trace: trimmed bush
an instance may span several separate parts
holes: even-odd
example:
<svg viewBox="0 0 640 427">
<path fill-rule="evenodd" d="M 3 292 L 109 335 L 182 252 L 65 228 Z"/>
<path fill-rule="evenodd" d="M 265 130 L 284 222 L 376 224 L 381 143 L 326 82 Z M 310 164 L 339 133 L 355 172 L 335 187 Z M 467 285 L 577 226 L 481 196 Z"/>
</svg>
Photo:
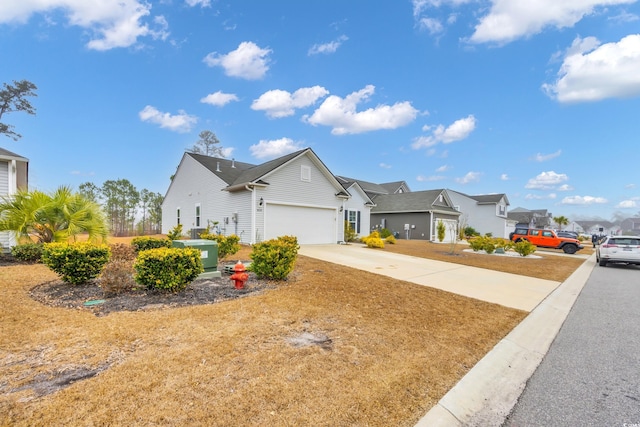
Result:
<svg viewBox="0 0 640 427">
<path fill-rule="evenodd" d="M 137 287 L 134 278 L 133 260 L 121 259 L 111 259 L 105 266 L 98 280 L 98 284 L 106 295 L 113 294 L 117 294 L 133 290 Z"/>
<path fill-rule="evenodd" d="M 183 232 L 183 224 L 179 224 L 177 225 L 171 229 L 167 235 L 167 237 L 170 241 L 177 240 L 181 239 Z"/>
<path fill-rule="evenodd" d="M 140 236 L 132 239 L 131 244 L 134 248 L 136 252 L 152 249 L 165 247 L 166 248 L 170 248 L 174 239 L 164 238 L 157 238 L 146 236 Z"/>
<path fill-rule="evenodd" d="M 218 242 L 218 258 L 222 260 L 228 256 L 237 253 L 240 249 L 240 237 L 234 234 L 227 236 L 222 235 L 218 234 L 213 234 L 205 232 L 200 234 L 200 238 L 203 239 L 212 240 Z"/>
<path fill-rule="evenodd" d="M 513 245 L 513 250 L 517 253 L 524 257 L 528 255 L 533 254 L 536 250 L 536 246 L 534 245 L 530 242 L 526 240 L 523 239 Z"/>
<path fill-rule="evenodd" d="M 446 228 L 442 220 L 439 220 L 436 227 L 437 231 L 437 237 L 439 242 L 441 242 L 444 240 L 445 236 Z"/>
<path fill-rule="evenodd" d="M 391 244 L 395 244 L 396 242 L 396 238 L 392 235 L 390 235 L 385 238 L 385 242 Z"/>
<path fill-rule="evenodd" d="M 381 239 L 385 239 L 390 236 L 392 236 L 392 235 L 391 231 L 385 228 L 381 228 L 383 229 L 380 229 L 379 236 Z"/>
<path fill-rule="evenodd" d="M 361 241 L 366 244 L 367 247 L 372 248 L 384 248 L 384 241 L 381 239 L 380 234 L 378 231 L 372 231 L 368 236 L 361 238 Z"/>
<path fill-rule="evenodd" d="M 158 248 L 141 251 L 133 265 L 135 272 L 134 277 L 135 281 L 148 289 L 154 289 L 175 292 L 183 290 L 190 282 L 194 280 L 204 271 L 201 259 L 201 251 L 195 248 L 188 247 L 186 248 Z"/>
<path fill-rule="evenodd" d="M 254 245 L 250 257 L 252 261 L 249 269 L 259 277 L 277 280 L 284 280 L 293 271 L 299 247 L 296 236 L 282 236 L 275 239 L 265 241 Z"/>
<path fill-rule="evenodd" d="M 41 262 L 42 255 L 43 251 L 43 243 L 27 243 L 25 244 L 20 244 L 12 247 L 11 252 L 12 256 L 16 259 L 23 262 L 29 262 L 33 263 L 37 262 Z"/>
<path fill-rule="evenodd" d="M 46 243 L 43 248 L 42 260 L 45 265 L 60 276 L 63 281 L 72 284 L 81 284 L 98 277 L 110 257 L 110 249 L 106 244 L 96 245 L 86 242 L 63 243 L 57 242 L 52 243 Z"/>
<path fill-rule="evenodd" d="M 345 242 L 352 242 L 356 240 L 357 236 L 357 234 L 353 227 L 350 225 L 349 221 L 344 220 L 344 238 Z"/>
</svg>

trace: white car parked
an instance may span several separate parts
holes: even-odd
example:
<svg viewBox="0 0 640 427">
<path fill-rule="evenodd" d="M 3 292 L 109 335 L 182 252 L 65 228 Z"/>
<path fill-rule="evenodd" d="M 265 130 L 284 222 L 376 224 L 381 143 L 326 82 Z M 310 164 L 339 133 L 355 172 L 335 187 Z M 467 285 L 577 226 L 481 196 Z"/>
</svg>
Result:
<svg viewBox="0 0 640 427">
<path fill-rule="evenodd" d="M 608 236 L 604 238 L 596 248 L 596 259 L 600 266 L 605 266 L 609 263 L 623 263 L 640 265 L 640 236 L 626 236 Z"/>
</svg>

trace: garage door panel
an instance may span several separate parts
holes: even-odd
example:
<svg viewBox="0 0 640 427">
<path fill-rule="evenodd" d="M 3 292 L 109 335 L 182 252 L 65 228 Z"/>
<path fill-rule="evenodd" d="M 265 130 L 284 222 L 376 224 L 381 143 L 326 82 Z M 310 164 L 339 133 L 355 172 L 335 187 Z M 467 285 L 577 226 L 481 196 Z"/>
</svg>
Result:
<svg viewBox="0 0 640 427">
<path fill-rule="evenodd" d="M 336 243 L 336 214 L 335 209 L 327 209 L 285 205 L 267 204 L 265 211 L 265 239 L 267 240 L 286 235 L 292 235 L 297 237 L 299 244 L 317 244 Z"/>
</svg>

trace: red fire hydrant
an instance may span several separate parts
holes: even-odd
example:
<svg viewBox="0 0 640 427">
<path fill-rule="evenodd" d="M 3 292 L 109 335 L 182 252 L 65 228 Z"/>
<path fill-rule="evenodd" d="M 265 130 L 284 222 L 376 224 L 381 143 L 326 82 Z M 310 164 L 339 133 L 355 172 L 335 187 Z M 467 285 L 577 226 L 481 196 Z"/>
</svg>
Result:
<svg viewBox="0 0 640 427">
<path fill-rule="evenodd" d="M 245 267 L 241 261 L 238 261 L 234 267 L 234 274 L 230 275 L 230 279 L 234 281 L 234 285 L 236 289 L 243 289 L 245 283 L 248 279 L 248 273 L 246 273 Z"/>
</svg>

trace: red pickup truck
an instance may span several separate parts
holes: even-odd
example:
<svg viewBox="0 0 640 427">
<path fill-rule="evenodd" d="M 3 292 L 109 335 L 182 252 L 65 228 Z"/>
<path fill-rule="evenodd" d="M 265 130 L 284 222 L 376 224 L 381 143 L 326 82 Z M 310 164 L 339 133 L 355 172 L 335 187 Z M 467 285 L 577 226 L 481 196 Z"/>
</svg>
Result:
<svg viewBox="0 0 640 427">
<path fill-rule="evenodd" d="M 585 247 L 577 239 L 566 237 L 559 237 L 553 230 L 541 229 L 516 228 L 514 232 L 510 233 L 510 239 L 515 242 L 526 240 L 539 247 L 546 248 L 561 249 L 568 254 L 573 254 Z"/>
</svg>

